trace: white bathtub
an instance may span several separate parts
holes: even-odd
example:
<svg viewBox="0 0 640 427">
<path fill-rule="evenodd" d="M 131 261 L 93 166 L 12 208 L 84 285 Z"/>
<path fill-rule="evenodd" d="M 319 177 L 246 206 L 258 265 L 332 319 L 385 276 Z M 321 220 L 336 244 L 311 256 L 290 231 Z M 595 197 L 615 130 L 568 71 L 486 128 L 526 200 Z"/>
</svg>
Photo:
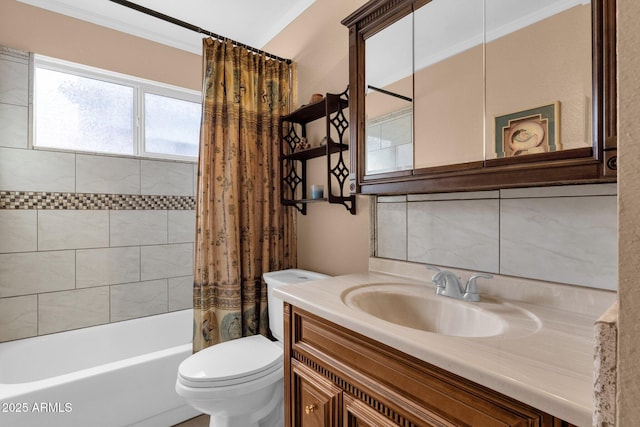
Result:
<svg viewBox="0 0 640 427">
<path fill-rule="evenodd" d="M 28 427 L 49 426 L 103 426 L 107 427 L 128 426 L 169 426 L 198 415 L 174 390 L 178 365 L 192 353 L 193 310 L 184 310 L 176 312 L 20 340 L 0 344 L 0 426 L 23 426 Z"/>
</svg>

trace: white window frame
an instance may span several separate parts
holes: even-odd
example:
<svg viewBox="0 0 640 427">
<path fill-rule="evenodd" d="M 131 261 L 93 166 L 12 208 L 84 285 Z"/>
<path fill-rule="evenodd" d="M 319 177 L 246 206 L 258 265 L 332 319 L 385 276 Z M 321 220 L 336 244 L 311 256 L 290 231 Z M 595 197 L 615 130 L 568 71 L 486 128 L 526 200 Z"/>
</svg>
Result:
<svg viewBox="0 0 640 427">
<path fill-rule="evenodd" d="M 192 162 L 197 162 L 197 157 L 147 152 L 145 148 L 144 97 L 146 93 L 168 97 L 202 104 L 202 97 L 201 92 L 181 87 L 89 66 L 42 55 L 34 54 L 32 64 L 32 101 L 30 105 L 31 129 L 30 148 L 38 150 L 61 151 L 115 156 L 120 157 L 146 158 L 176 160 Z M 35 110 L 34 105 L 37 101 L 36 91 L 37 81 L 35 74 L 36 67 L 125 86 L 132 88 L 134 95 L 133 104 L 134 138 L 132 155 L 126 154 L 87 150 L 69 149 L 53 147 L 40 147 L 35 144 L 37 139 Z"/>
</svg>

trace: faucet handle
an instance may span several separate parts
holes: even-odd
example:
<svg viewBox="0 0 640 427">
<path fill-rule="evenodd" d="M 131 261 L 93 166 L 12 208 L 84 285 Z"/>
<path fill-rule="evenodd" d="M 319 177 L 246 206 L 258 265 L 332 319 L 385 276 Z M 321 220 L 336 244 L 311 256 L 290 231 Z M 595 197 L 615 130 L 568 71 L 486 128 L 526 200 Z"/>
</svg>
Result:
<svg viewBox="0 0 640 427">
<path fill-rule="evenodd" d="M 493 275 L 489 274 L 480 273 L 474 275 L 470 277 L 465 288 L 465 292 L 462 298 L 467 301 L 476 302 L 480 300 L 480 299 L 477 287 L 477 278 L 493 278 Z"/>
<path fill-rule="evenodd" d="M 445 286 L 445 282 L 443 279 L 443 271 L 439 268 L 435 266 L 431 265 L 426 265 L 426 268 L 430 270 L 436 271 L 436 273 L 432 276 L 431 280 L 432 282 L 435 286 L 435 293 L 440 295 L 443 291 Z"/>
</svg>

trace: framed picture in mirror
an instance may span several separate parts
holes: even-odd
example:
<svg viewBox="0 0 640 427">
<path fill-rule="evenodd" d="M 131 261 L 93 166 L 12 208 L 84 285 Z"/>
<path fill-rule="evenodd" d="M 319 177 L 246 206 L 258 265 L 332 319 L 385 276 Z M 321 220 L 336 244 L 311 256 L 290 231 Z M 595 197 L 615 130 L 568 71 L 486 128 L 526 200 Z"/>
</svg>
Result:
<svg viewBox="0 0 640 427">
<path fill-rule="evenodd" d="M 559 100 L 547 105 L 495 117 L 496 153 L 498 158 L 520 156 L 530 154 L 537 154 L 558 151 L 562 149 L 559 136 L 560 121 L 559 123 L 560 107 Z"/>
</svg>

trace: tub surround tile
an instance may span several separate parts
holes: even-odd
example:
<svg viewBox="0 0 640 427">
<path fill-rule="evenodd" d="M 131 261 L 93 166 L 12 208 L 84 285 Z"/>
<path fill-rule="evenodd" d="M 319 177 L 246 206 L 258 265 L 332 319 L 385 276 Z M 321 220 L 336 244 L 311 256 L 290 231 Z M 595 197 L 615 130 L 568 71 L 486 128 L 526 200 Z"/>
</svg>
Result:
<svg viewBox="0 0 640 427">
<path fill-rule="evenodd" d="M 110 302 L 112 322 L 151 315 L 163 313 L 168 311 L 168 290 L 167 279 L 160 280 L 146 281 L 137 283 L 117 285 L 111 286 L 111 298 Z"/>
<path fill-rule="evenodd" d="M 46 293 L 38 295 L 38 328 L 39 334 L 44 334 L 64 331 L 102 324 L 109 323 L 109 287 L 104 287 L 73 290 L 60 292 Z"/>
<path fill-rule="evenodd" d="M 0 183 L 0 342 L 86 327 L 192 307 L 193 265 L 193 243 L 195 239 L 195 200 L 198 165 L 192 162 L 135 159 L 115 156 L 75 153 L 29 148 L 29 54 L 0 46 Z"/>
<path fill-rule="evenodd" d="M 28 97 L 29 77 L 28 62 L 21 58 L 3 55 L 0 56 L 0 83 L 0 102 L 10 104 L 24 106 L 28 106 Z"/>
<path fill-rule="evenodd" d="M 8 191 L 0 190 L 0 209 L 37 209 L 60 210 L 187 210 L 195 210 L 195 198 L 190 196 L 149 196 L 126 194 L 73 193 L 22 191 Z"/>
<path fill-rule="evenodd" d="M 111 246 L 123 246 L 146 245 L 166 244 L 168 240 L 167 211 L 135 210 L 121 211 L 110 211 L 110 240 Z"/>
<path fill-rule="evenodd" d="M 183 277 L 173 278 L 168 279 L 168 307 L 169 311 L 173 311 L 185 309 L 189 309 L 193 307 L 193 276 L 187 276 Z"/>
<path fill-rule="evenodd" d="M 168 213 L 168 243 L 193 243 L 195 240 L 195 228 L 196 214 L 194 210 L 170 210 Z"/>
<path fill-rule="evenodd" d="M 186 276 L 193 273 L 193 253 L 194 247 L 192 243 L 180 244 L 149 246 L 145 246 L 141 247 L 141 281 L 157 279 Z"/>
<path fill-rule="evenodd" d="M 109 247 L 109 212 L 105 210 L 85 210 L 81 211 L 71 210 L 40 210 L 38 214 L 38 250 L 51 250 L 85 248 Z"/>
<path fill-rule="evenodd" d="M 499 200 L 457 200 L 408 203 L 408 228 L 409 232 L 407 258 L 412 261 L 436 264 L 487 272 L 497 273 L 499 268 Z"/>
<path fill-rule="evenodd" d="M 84 193 L 129 194 L 140 194 L 140 160 L 135 159 L 90 155 L 82 155 L 78 154 L 76 160 L 76 184 L 77 192 Z"/>
<path fill-rule="evenodd" d="M 615 196 L 544 198 L 503 200 L 501 206 L 501 261 L 500 270 L 502 274 L 527 277 L 543 280 L 608 289 L 616 289 L 617 249 L 617 234 L 616 223 L 617 209 Z"/>
<path fill-rule="evenodd" d="M 0 148 L 0 189 L 12 191 L 36 191 L 75 192 L 75 154 L 40 150 L 29 150 L 6 148 Z"/>
<path fill-rule="evenodd" d="M 37 327 L 37 295 L 30 295 L 18 297 L 0 299 L 0 325 L 3 325 L 0 329 L 0 342 L 36 336 L 38 332 Z"/>
<path fill-rule="evenodd" d="M 19 106 L 0 103 L 0 146 L 4 147 L 25 149 L 28 148 L 28 108 L 24 106 Z"/>
<path fill-rule="evenodd" d="M 33 252 L 25 253 L 0 254 L 0 298 L 72 289 L 75 287 L 75 251 L 68 251 Z"/>
<path fill-rule="evenodd" d="M 132 247 L 125 247 L 79 250 L 76 253 L 76 287 L 81 288 L 136 282 L 140 282 L 140 248 L 136 246 Z"/>
<path fill-rule="evenodd" d="M 37 250 L 37 214 L 35 210 L 0 210 L 0 253 L 19 252 L 32 252 Z"/>
<path fill-rule="evenodd" d="M 406 229 L 407 225 L 407 203 L 382 203 L 378 205 L 376 222 L 378 231 L 376 244 L 377 246 L 377 253 L 379 257 L 403 260 L 407 260 L 407 233 Z"/>
<path fill-rule="evenodd" d="M 184 163 L 163 161 L 141 160 L 141 193 L 145 195 L 169 195 L 190 196 L 194 196 L 193 185 L 193 164 L 189 163 Z"/>
</svg>

